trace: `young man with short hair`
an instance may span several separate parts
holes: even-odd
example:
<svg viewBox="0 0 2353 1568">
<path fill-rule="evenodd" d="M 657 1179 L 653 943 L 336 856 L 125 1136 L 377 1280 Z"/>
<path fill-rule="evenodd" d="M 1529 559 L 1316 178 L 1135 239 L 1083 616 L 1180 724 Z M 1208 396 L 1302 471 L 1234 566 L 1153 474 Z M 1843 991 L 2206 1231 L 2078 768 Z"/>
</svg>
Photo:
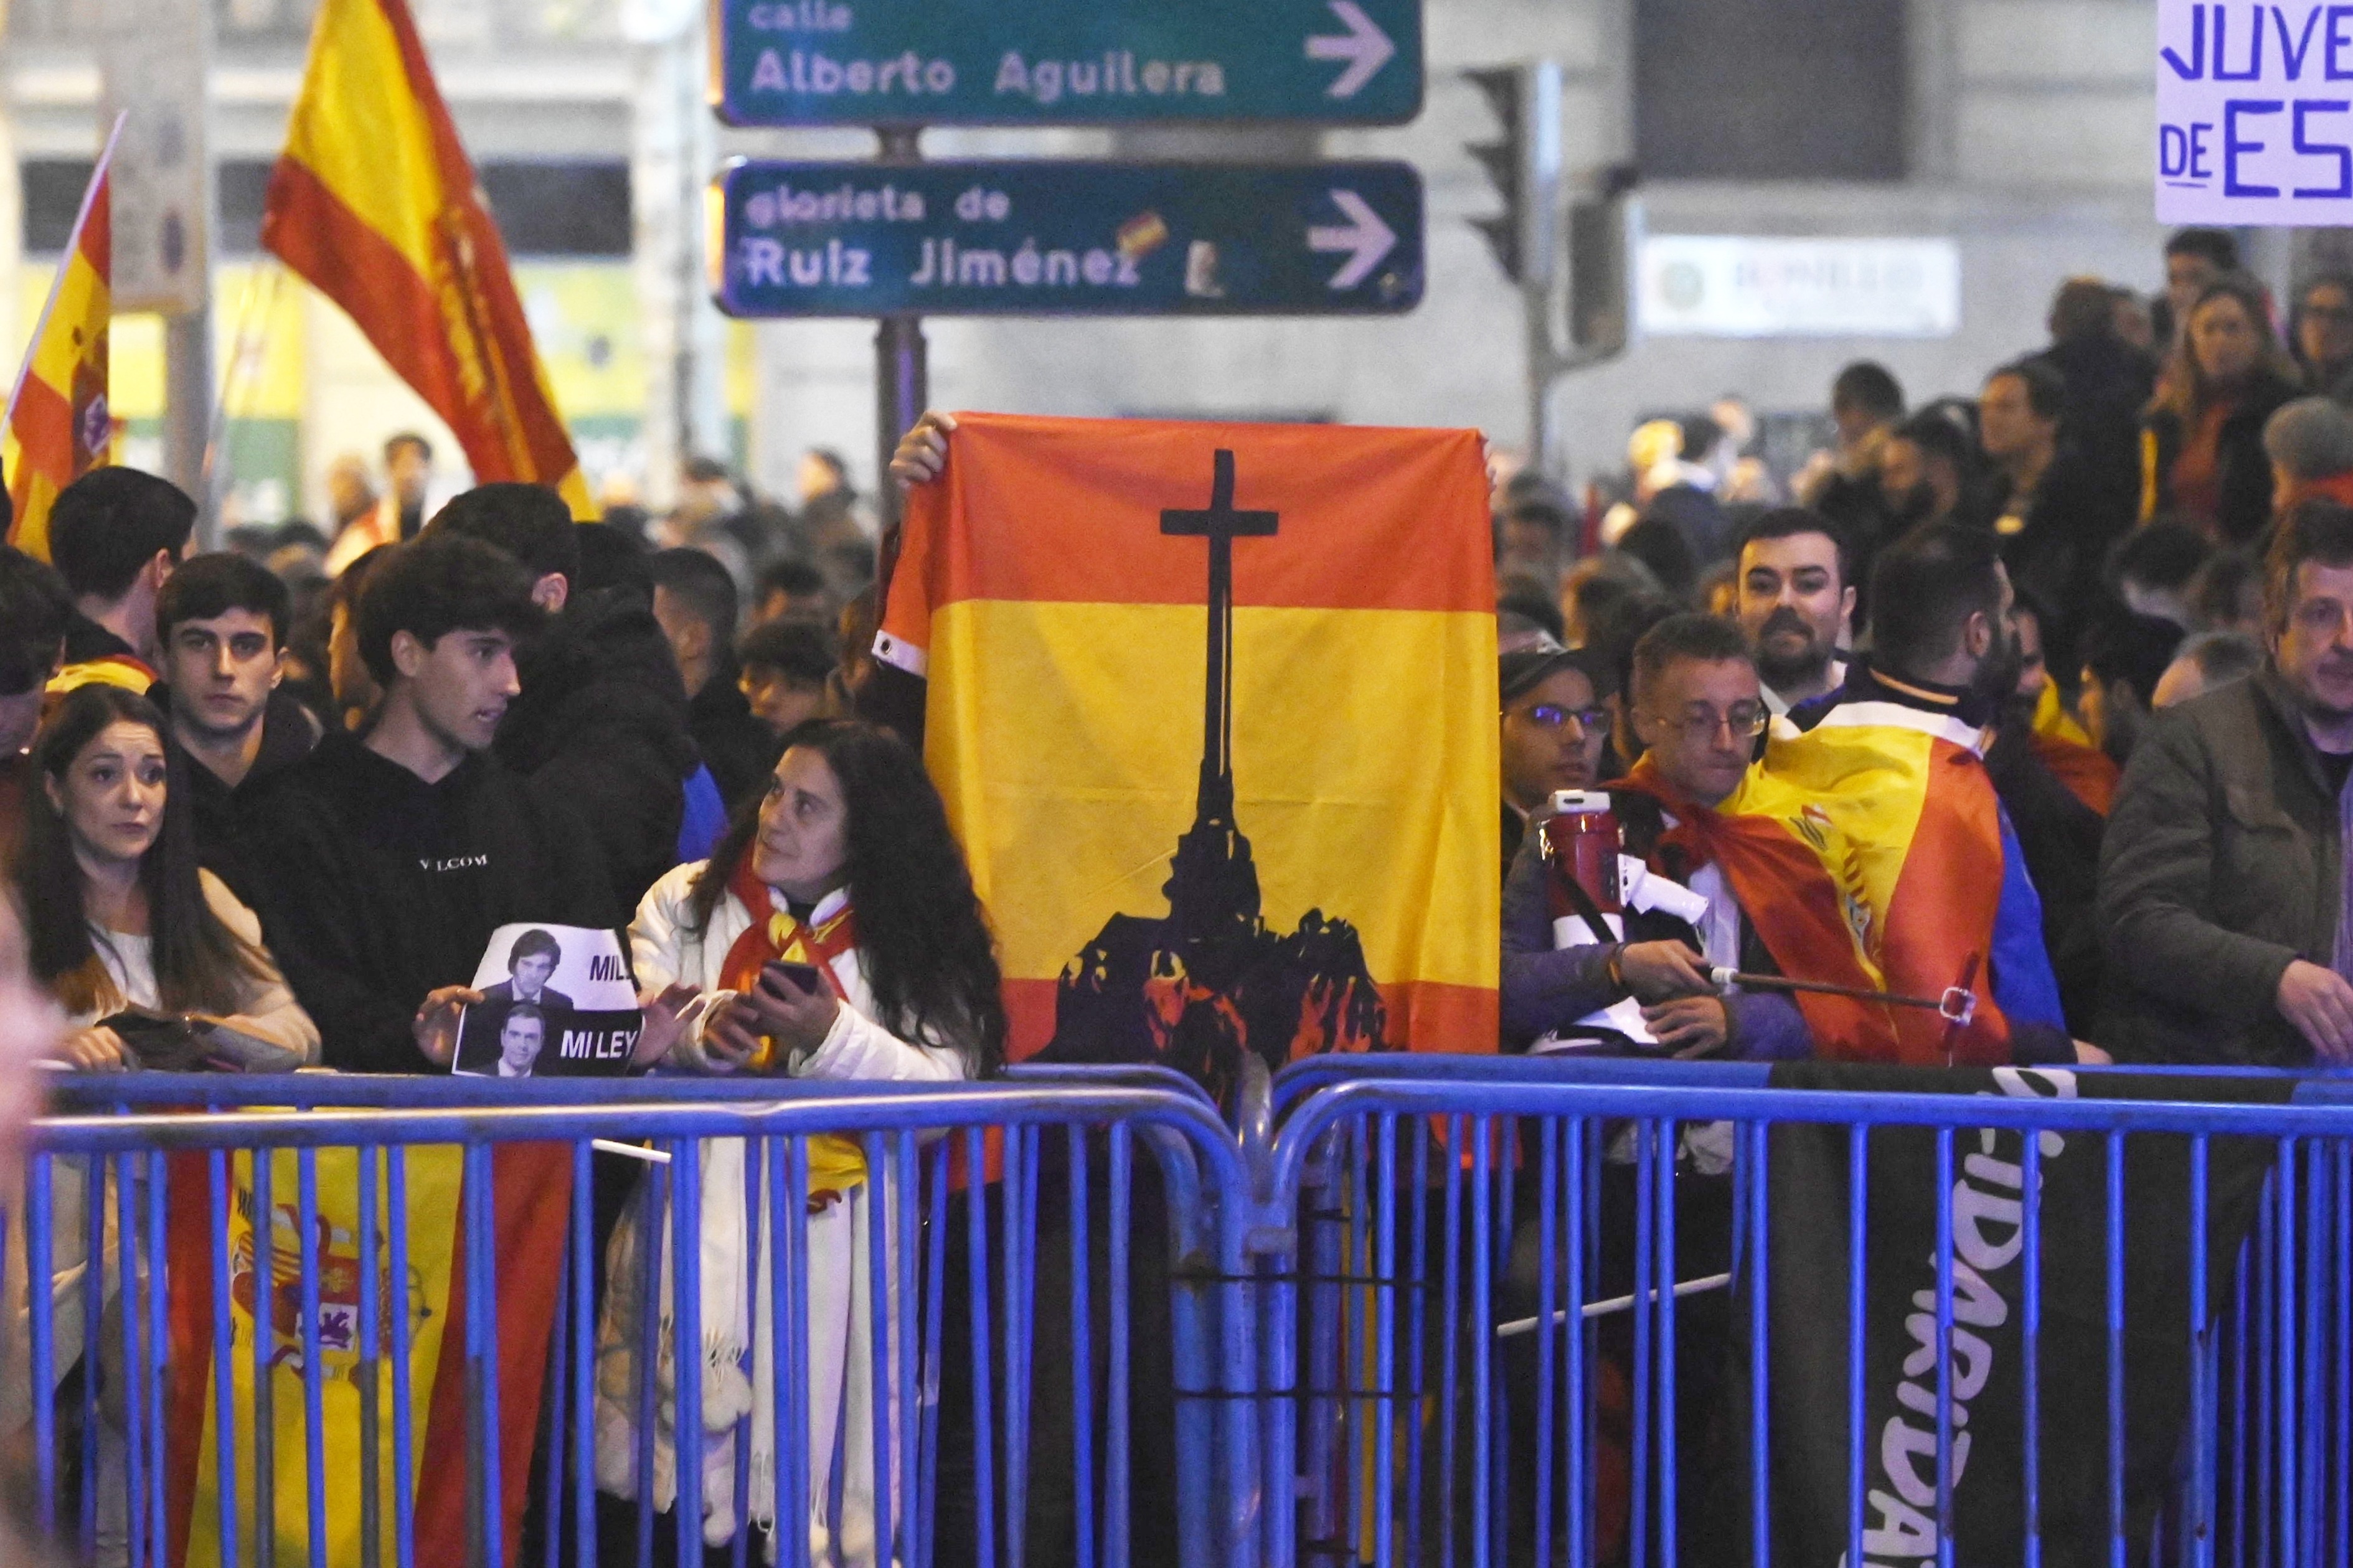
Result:
<svg viewBox="0 0 2353 1568">
<path fill-rule="evenodd" d="M 2122 1060 L 2291 1067 L 2353 1061 L 2353 927 L 2348 924 L 2341 805 L 2353 767 L 2353 509 L 2312 500 L 2283 519 L 2266 564 L 2267 656 L 2261 670 L 2157 714 L 2126 768 L 2110 819 L 2100 871 L 2099 911 L 2110 963 L 2103 1038 Z"/>
<path fill-rule="evenodd" d="M 777 735 L 757 719 L 738 682 L 739 668 L 732 647 L 737 618 L 737 595 L 733 579 L 719 560 L 701 550 L 682 546 L 656 552 L 645 561 L 653 583 L 652 611 L 669 639 L 689 697 L 687 724 L 723 798 L 732 809 L 755 790 L 762 790 L 777 757 Z"/>
<path fill-rule="evenodd" d="M 164 681 L 150 694 L 169 716 L 172 743 L 185 755 L 200 861 L 235 889 L 242 879 L 234 863 L 237 797 L 306 757 L 321 736 L 318 725 L 300 701 L 281 689 L 290 609 L 289 591 L 271 573 L 246 557 L 225 552 L 194 556 L 173 574 L 157 603 L 156 629 Z"/>
<path fill-rule="evenodd" d="M 687 697 L 670 646 L 643 592 L 583 589 L 578 525 L 555 492 L 535 485 L 500 483 L 478 487 L 452 500 L 427 525 L 425 537 L 459 534 L 494 546 L 522 564 L 532 579 L 529 595 L 547 617 L 544 630 L 515 648 L 520 689 L 496 740 L 499 757 L 542 795 L 577 812 L 598 836 L 616 895 L 633 906 L 651 883 L 678 862 L 688 783 L 702 763 L 687 727 Z"/>
<path fill-rule="evenodd" d="M 1847 640 L 1857 597 L 1844 534 L 1827 517 L 1804 508 L 1782 508 L 1763 514 L 1745 531 L 1736 556 L 1737 619 L 1748 640 L 1763 700 L 1775 716 L 1835 689 L 1845 679 L 1846 665 L 1839 656 Z"/>
<path fill-rule="evenodd" d="M 63 667 L 48 687 L 53 697 L 93 682 L 111 684 L 143 693 L 156 682 L 155 608 L 158 597 L 188 545 L 196 516 L 195 502 L 166 480 L 134 469 L 106 466 L 85 474 L 59 493 L 49 516 L 49 558 L 73 595 L 75 616 L 67 635 Z"/>
<path fill-rule="evenodd" d="M 493 931 L 508 923 L 608 927 L 627 917 L 610 887 L 597 843 L 569 807 L 530 788 L 492 753 L 492 742 L 519 689 L 514 645 L 542 624 L 530 574 L 504 553 L 474 539 L 441 534 L 388 550 L 373 569 L 359 605 L 359 648 L 384 695 L 365 738 L 336 733 L 241 804 L 240 850 L 255 886 L 270 948 L 325 1038 L 325 1064 L 347 1071 L 423 1073 L 446 1068 L 454 1048 L 459 1009 L 481 999 L 470 985 Z"/>
</svg>

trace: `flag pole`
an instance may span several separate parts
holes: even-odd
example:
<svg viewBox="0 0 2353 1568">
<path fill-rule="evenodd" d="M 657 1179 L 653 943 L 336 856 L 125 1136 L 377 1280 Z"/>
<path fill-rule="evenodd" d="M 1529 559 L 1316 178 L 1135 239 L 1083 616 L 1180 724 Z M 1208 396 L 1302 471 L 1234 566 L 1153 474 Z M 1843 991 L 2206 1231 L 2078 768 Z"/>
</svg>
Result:
<svg viewBox="0 0 2353 1568">
<path fill-rule="evenodd" d="M 25 357 L 13 384 L 5 413 L 0 415 L 0 428 L 13 424 L 20 395 L 32 372 L 34 360 L 63 289 L 69 268 L 89 219 L 97 193 L 102 187 L 129 111 L 124 110 L 118 113 L 92 174 L 40 313 L 26 342 Z"/>
</svg>

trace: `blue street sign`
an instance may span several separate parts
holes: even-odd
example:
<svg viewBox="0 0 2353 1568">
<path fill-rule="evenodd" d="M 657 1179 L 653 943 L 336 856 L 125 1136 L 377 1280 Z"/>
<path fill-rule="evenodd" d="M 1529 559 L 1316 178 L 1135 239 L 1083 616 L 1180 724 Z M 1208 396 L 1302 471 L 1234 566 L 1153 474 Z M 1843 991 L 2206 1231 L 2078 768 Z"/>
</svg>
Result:
<svg viewBox="0 0 2353 1568">
<path fill-rule="evenodd" d="M 882 164 L 736 161 L 723 171 L 712 194 L 723 232 L 712 248 L 715 294 L 723 310 L 736 316 L 1385 314 L 1410 310 L 1423 293 L 1423 199 L 1419 174 L 1401 162 L 1340 162 L 1297 165 L 993 162 Z"/>
<path fill-rule="evenodd" d="M 977 5 L 969 0 L 712 0 L 718 49 L 714 107 L 729 123 L 750 126 L 1109 123 L 1257 121 L 1400 124 L 1419 112 L 1423 84 L 1420 0 L 1032 0 Z"/>
</svg>

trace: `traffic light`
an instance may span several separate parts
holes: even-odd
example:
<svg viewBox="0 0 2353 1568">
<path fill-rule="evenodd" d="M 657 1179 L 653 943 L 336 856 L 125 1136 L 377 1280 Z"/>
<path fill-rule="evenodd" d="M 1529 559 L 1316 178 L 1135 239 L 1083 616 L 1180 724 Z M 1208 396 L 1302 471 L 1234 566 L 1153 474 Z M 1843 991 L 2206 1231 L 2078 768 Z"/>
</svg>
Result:
<svg viewBox="0 0 2353 1568">
<path fill-rule="evenodd" d="M 1464 74 L 1483 92 L 1500 124 L 1498 139 L 1468 144 L 1467 149 L 1485 168 L 1503 199 L 1504 211 L 1496 216 L 1471 220 L 1486 237 L 1505 276 L 1516 284 L 1542 286 L 1551 278 L 1556 248 L 1561 156 L 1561 70 L 1556 61 L 1542 60 L 1467 70 Z"/>
<path fill-rule="evenodd" d="M 1638 178 L 1632 164 L 1617 164 L 1599 171 L 1591 189 L 1569 200 L 1567 216 L 1567 275 L 1566 332 L 1572 358 L 1586 363 L 1614 357 L 1628 348 L 1632 330 L 1633 267 L 1641 235 L 1641 205 L 1633 195 Z"/>
</svg>

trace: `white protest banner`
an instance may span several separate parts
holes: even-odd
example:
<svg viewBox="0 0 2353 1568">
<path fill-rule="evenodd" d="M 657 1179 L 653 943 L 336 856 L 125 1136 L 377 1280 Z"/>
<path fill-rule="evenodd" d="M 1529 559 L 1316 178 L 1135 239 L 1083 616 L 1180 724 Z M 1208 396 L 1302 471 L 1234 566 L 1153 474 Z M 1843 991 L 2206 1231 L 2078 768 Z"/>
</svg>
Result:
<svg viewBox="0 0 2353 1568">
<path fill-rule="evenodd" d="M 494 931 L 476 973 L 474 986 L 483 1000 L 462 1012 L 453 1074 L 501 1078 L 617 1075 L 627 1072 L 642 1022 L 626 957 L 614 931 L 561 925 L 510 924 Z"/>
<path fill-rule="evenodd" d="M 2221 0 L 2159 0 L 2156 81 L 2158 121 L 2156 215 L 2161 223 L 2224 226 L 2342 226 L 2353 222 L 2353 5 L 2306 0 L 2277 4 L 2225 3 Z"/>
</svg>

